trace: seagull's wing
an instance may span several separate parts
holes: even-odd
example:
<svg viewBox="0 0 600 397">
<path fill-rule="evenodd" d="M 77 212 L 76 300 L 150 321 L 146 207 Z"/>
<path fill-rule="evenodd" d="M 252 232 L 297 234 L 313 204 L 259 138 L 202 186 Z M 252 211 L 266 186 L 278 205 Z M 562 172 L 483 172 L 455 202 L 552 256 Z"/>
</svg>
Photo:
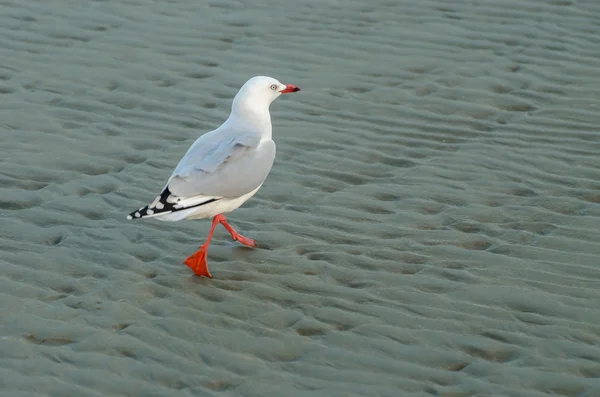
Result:
<svg viewBox="0 0 600 397">
<path fill-rule="evenodd" d="M 239 135 L 240 134 L 222 139 L 210 146 L 198 141 L 194 144 L 182 159 L 172 175 L 167 185 L 172 194 L 184 198 L 189 198 L 197 196 L 222 197 L 232 198 L 241 196 L 258 188 L 265 180 L 272 166 L 275 156 L 275 143 L 271 140 L 261 140 L 255 134 Z"/>
<path fill-rule="evenodd" d="M 230 156 L 241 149 L 248 147 L 255 147 L 259 142 L 259 138 L 255 137 L 255 134 L 236 134 L 232 128 L 221 128 L 203 135 L 196 140 L 182 158 L 170 177 L 172 178 L 176 176 L 183 177 L 187 177 L 197 170 L 214 173 L 219 166 Z"/>
<path fill-rule="evenodd" d="M 261 186 L 271 169 L 275 156 L 276 147 L 272 140 L 260 140 L 259 135 L 251 131 L 246 132 L 230 127 L 221 127 L 198 138 L 180 161 L 161 193 L 151 204 L 131 213 L 128 219 L 134 219 L 159 216 L 209 204 L 224 198 L 237 198 L 253 191 Z"/>
</svg>

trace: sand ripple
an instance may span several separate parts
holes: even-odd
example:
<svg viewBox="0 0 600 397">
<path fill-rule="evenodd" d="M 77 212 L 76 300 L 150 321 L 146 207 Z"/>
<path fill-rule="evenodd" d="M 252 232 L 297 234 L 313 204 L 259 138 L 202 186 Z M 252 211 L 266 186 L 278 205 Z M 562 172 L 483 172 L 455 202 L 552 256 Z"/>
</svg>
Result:
<svg viewBox="0 0 600 397">
<path fill-rule="evenodd" d="M 600 74 L 598 70 L 600 7 L 596 1 L 408 1 L 282 2 L 266 0 L 250 7 L 238 1 L 4 1 L 0 1 L 0 263 L 0 390 L 10 396 L 203 395 L 252 396 L 600 396 L 600 156 Z M 215 280 L 195 279 L 180 261 L 204 239 L 209 223 L 126 222 L 125 214 L 153 198 L 188 145 L 200 134 L 222 123 L 238 86 L 254 74 L 267 74 L 303 87 L 302 93 L 279 101 L 272 106 L 278 154 L 274 170 L 257 196 L 229 219 L 267 249 L 254 250 L 237 247 L 221 229 L 210 253 Z"/>
</svg>

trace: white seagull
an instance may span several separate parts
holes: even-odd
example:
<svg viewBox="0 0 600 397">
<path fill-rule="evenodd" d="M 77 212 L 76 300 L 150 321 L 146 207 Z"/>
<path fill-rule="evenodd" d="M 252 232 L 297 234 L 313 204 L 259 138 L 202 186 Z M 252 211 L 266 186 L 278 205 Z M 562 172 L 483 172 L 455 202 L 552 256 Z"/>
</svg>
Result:
<svg viewBox="0 0 600 397">
<path fill-rule="evenodd" d="M 270 104 L 282 94 L 300 91 L 300 88 L 290 84 L 286 85 L 273 78 L 264 76 L 257 76 L 248 80 L 239 91 L 233 100 L 231 112 L 228 118 L 220 127 L 201 136 L 190 147 L 173 172 L 162 191 L 151 204 L 131 213 L 127 219 L 155 218 L 162 221 L 177 221 L 185 219 L 202 219 L 212 217 L 212 225 L 206 241 L 198 250 L 183 262 L 199 276 L 212 277 L 207 264 L 207 253 L 215 227 L 220 223 L 228 230 L 234 240 L 251 247 L 257 247 L 256 241 L 241 235 L 230 226 L 223 214 L 233 211 L 253 196 L 262 185 L 271 169 L 275 157 L 276 147 L 272 137 L 272 128 L 269 110 Z"/>
</svg>

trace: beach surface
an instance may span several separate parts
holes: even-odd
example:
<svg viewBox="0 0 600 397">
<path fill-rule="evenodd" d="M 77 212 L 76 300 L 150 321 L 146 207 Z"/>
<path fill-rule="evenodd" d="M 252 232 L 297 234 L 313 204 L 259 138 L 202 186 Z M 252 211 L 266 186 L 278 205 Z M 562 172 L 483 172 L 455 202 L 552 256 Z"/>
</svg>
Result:
<svg viewBox="0 0 600 397">
<path fill-rule="evenodd" d="M 108 396 L 389 397 L 410 396 L 600 397 L 600 2 L 594 0 L 380 1 L 261 0 L 250 5 L 238 0 L 179 1 L 0 0 L 0 396 Z M 278 155 L 270 175 L 257 195 L 227 218 L 242 235 L 258 240 L 262 248 L 254 250 L 235 244 L 223 228 L 218 228 L 208 257 L 213 279 L 195 277 L 182 261 L 205 240 L 210 221 L 165 223 L 154 220 L 126 221 L 126 214 L 152 201 L 194 139 L 221 124 L 229 114 L 232 98 L 243 83 L 253 75 L 269 75 L 303 90 L 278 100 L 270 107 Z"/>
</svg>

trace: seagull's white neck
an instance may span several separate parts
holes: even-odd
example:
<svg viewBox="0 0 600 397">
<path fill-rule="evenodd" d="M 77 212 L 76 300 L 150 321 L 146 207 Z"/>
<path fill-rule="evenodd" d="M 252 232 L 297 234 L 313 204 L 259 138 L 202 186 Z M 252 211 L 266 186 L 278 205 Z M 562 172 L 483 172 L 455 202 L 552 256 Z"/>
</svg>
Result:
<svg viewBox="0 0 600 397">
<path fill-rule="evenodd" d="M 233 102 L 231 113 L 227 121 L 227 122 L 252 127 L 260 133 L 262 139 L 272 139 L 272 127 L 269 109 L 270 104 L 259 101 L 253 102 L 241 99 L 236 97 Z"/>
</svg>

